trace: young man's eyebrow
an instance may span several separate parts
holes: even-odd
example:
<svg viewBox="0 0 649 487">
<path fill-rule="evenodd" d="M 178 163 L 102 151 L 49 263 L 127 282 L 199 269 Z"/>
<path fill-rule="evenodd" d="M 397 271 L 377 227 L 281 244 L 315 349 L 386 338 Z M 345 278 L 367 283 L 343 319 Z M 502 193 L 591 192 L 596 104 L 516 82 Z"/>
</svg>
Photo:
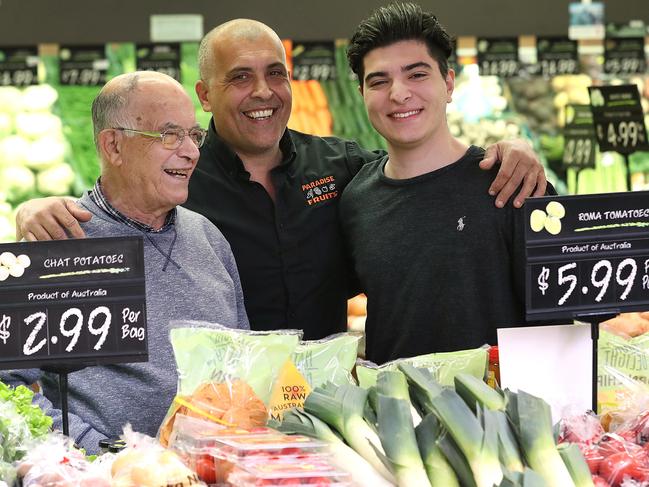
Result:
<svg viewBox="0 0 649 487">
<path fill-rule="evenodd" d="M 428 63 L 423 61 L 419 61 L 414 63 L 401 67 L 401 72 L 406 72 L 417 68 L 424 67 L 432 70 L 432 66 Z M 366 83 L 372 79 L 378 77 L 383 77 L 387 75 L 387 73 L 382 71 L 379 71 L 370 73 L 365 76 L 364 81 Z"/>
<path fill-rule="evenodd" d="M 403 72 L 408 71 L 421 67 L 425 67 L 431 69 L 433 68 L 430 64 L 423 61 L 418 61 L 420 62 L 413 63 L 405 66 L 401 68 L 402 73 Z"/>
<path fill-rule="evenodd" d="M 370 80 L 377 77 L 382 77 L 386 76 L 386 72 L 378 71 L 377 72 L 373 72 L 366 75 L 364 79 L 365 84 L 366 83 Z"/>
</svg>

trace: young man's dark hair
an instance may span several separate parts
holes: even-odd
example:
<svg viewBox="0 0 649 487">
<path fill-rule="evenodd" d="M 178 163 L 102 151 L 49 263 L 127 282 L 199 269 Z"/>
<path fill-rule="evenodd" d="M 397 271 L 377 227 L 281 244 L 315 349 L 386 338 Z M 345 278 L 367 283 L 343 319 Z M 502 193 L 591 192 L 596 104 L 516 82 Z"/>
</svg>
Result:
<svg viewBox="0 0 649 487">
<path fill-rule="evenodd" d="M 363 86 L 364 68 L 363 61 L 367 53 L 374 49 L 387 46 L 399 41 L 418 40 L 426 44 L 431 57 L 437 61 L 441 74 L 445 78 L 448 72 L 448 59 L 452 51 L 452 39 L 433 14 L 423 11 L 419 5 L 412 3 L 392 3 L 387 6 L 381 7 L 374 11 L 371 16 L 360 23 L 349 44 L 347 55 L 349 64 L 352 70 L 358 77 L 360 85 Z"/>
</svg>

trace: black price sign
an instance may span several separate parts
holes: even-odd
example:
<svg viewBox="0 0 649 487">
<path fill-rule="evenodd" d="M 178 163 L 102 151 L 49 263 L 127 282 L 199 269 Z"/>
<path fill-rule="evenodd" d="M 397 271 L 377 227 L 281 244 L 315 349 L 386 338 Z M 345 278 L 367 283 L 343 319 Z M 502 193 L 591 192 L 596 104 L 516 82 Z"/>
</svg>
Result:
<svg viewBox="0 0 649 487">
<path fill-rule="evenodd" d="M 590 86 L 589 90 L 591 105 L 598 143 L 601 151 L 614 151 L 624 154 L 629 154 L 638 150 L 649 150 L 643 112 L 637 85 L 619 85 L 617 86 Z"/>
<path fill-rule="evenodd" d="M 159 72 L 168 75 L 181 83 L 181 69 L 180 71 L 181 62 L 180 43 L 158 43 L 152 44 L 136 44 L 136 64 L 138 70 L 147 70 Z"/>
<path fill-rule="evenodd" d="M 563 163 L 564 167 L 571 167 L 579 169 L 595 167 L 595 161 L 597 149 L 597 141 L 594 128 L 592 112 L 589 105 L 567 105 L 565 109 L 565 114 L 566 124 L 564 130 L 564 142 Z"/>
<path fill-rule="evenodd" d="M 478 63 L 481 76 L 489 76 L 512 77 L 518 75 L 521 67 L 518 49 L 519 47 L 518 38 L 501 38 L 497 39 L 491 38 L 477 38 Z"/>
<path fill-rule="evenodd" d="M 118 237 L 59 241 L 29 242 L 0 245 L 0 368 L 26 368 L 59 365 L 91 365 L 101 363 L 148 361 L 143 250 L 142 238 Z"/>
<path fill-rule="evenodd" d="M 20 47 L 0 48 L 0 86 L 15 86 L 19 87 L 24 86 L 33 85 L 38 83 L 37 69 L 39 60 L 38 55 L 38 50 L 36 46 L 30 46 L 26 47 Z"/>
<path fill-rule="evenodd" d="M 526 276 L 526 299 L 527 319 L 534 320 L 574 318 L 581 315 L 599 312 L 606 313 L 649 309 L 649 192 L 632 192 L 608 194 L 534 198 L 527 201 L 525 206 L 526 222 L 525 234 L 527 259 Z"/>
<path fill-rule="evenodd" d="M 557 75 L 578 74 L 580 69 L 579 65 L 578 46 L 577 41 L 562 37 L 538 37 L 536 42 L 538 66 L 541 75 L 548 77 L 552 77 Z"/>
<path fill-rule="evenodd" d="M 643 74 L 646 70 L 646 62 L 644 46 L 645 42 L 644 37 L 620 37 L 616 38 L 607 38 L 605 42 L 605 53 L 604 72 L 615 75 L 636 74 Z"/>
<path fill-rule="evenodd" d="M 293 41 L 292 55 L 293 69 L 293 79 L 298 80 L 317 80 L 319 81 L 332 80 L 336 78 L 335 46 L 335 41 Z"/>
<path fill-rule="evenodd" d="M 105 51 L 105 46 L 101 45 L 95 46 L 60 46 L 59 53 L 59 81 L 61 85 L 80 86 L 103 86 L 107 81 L 106 76 L 109 64 Z"/>
</svg>

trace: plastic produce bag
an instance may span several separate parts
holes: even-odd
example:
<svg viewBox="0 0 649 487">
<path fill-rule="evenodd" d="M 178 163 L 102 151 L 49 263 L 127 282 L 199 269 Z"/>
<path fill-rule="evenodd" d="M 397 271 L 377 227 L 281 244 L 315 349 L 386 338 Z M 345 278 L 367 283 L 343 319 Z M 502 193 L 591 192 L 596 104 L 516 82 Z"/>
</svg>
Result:
<svg viewBox="0 0 649 487">
<path fill-rule="evenodd" d="M 299 332 L 295 330 L 284 330 L 276 332 L 260 332 L 236 330 L 196 321 L 173 322 L 170 337 L 174 351 L 179 379 L 176 397 L 159 431 L 160 442 L 166 446 L 173 427 L 174 416 L 178 413 L 210 420 L 229 427 L 236 426 L 247 428 L 263 425 L 267 418 L 266 406 L 270 399 L 273 386 L 282 368 L 291 356 L 299 341 Z"/>
<path fill-rule="evenodd" d="M 83 453 L 75 449 L 72 440 L 56 433 L 51 433 L 42 442 L 35 446 L 18 466 L 18 472 L 22 479 L 23 487 L 111 487 L 110 477 L 106 471 L 99 468 L 99 464 L 95 465 L 87 461 Z"/>
<path fill-rule="evenodd" d="M 124 430 L 123 438 L 126 444 L 126 448 L 116 455 L 112 463 L 111 471 L 112 477 L 111 487 L 148 487 L 171 486 L 177 487 L 206 486 L 198 478 L 197 474 L 186 467 L 174 452 L 162 448 L 156 440 L 143 434 L 132 431 L 128 424 Z"/>
<path fill-rule="evenodd" d="M 318 387 L 327 382 L 331 382 L 336 385 L 354 382 L 351 372 L 356 361 L 358 346 L 361 336 L 347 333 L 340 333 L 321 340 L 299 342 L 292 356 L 293 362 L 312 388 Z"/>
<path fill-rule="evenodd" d="M 603 327 L 600 333 L 598 348 L 598 401 L 600 414 L 629 407 L 628 405 L 633 403 L 649 405 L 646 398 L 649 398 L 649 334 L 646 333 L 632 338 L 625 338 L 609 332 Z M 629 399 L 633 397 L 633 402 Z"/>
<path fill-rule="evenodd" d="M 426 368 L 432 373 L 436 381 L 443 385 L 453 386 L 455 376 L 459 373 L 467 373 L 482 379 L 486 376 L 488 357 L 488 348 L 481 348 L 453 352 L 445 352 L 428 354 L 409 358 L 399 359 L 378 366 L 372 362 L 361 360 L 357 361 L 356 371 L 359 385 L 365 389 L 376 385 L 376 380 L 379 370 L 396 370 L 400 363 L 407 363 L 419 368 Z"/>
</svg>

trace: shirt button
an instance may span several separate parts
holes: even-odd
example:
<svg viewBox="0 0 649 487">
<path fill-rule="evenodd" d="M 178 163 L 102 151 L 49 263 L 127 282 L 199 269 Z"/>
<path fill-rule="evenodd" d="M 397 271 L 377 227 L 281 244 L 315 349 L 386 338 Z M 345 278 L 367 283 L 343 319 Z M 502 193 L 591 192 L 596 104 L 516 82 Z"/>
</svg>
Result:
<svg viewBox="0 0 649 487">
<path fill-rule="evenodd" d="M 285 224 L 284 223 L 280 223 L 279 226 L 279 228 L 283 230 L 285 228 Z"/>
<path fill-rule="evenodd" d="M 294 319 L 296 316 L 295 312 L 290 311 L 288 314 L 289 318 Z"/>
</svg>

